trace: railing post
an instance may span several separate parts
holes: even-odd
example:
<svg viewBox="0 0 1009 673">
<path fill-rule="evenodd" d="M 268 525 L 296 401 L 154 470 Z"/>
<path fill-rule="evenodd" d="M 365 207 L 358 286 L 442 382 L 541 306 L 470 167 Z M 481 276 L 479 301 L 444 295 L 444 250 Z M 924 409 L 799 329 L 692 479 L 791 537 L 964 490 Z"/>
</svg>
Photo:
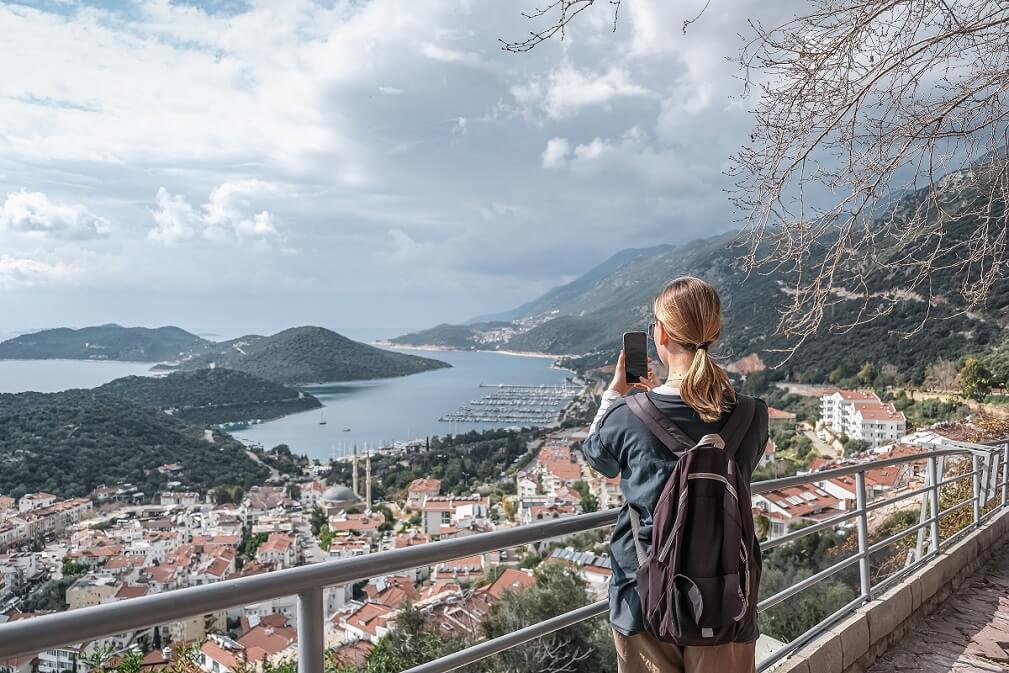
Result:
<svg viewBox="0 0 1009 673">
<path fill-rule="evenodd" d="M 976 529 L 980 524 L 981 504 L 981 473 L 980 456 L 973 452 L 971 455 L 972 472 L 973 502 L 973 524 Z"/>
<path fill-rule="evenodd" d="M 938 554 L 940 547 L 939 506 L 939 474 L 937 464 L 937 457 L 933 454 L 928 456 L 927 467 L 927 479 L 930 485 L 929 498 L 931 525 L 931 555 Z"/>
<path fill-rule="evenodd" d="M 855 474 L 856 482 L 856 504 L 859 514 L 857 522 L 858 551 L 861 556 L 859 563 L 859 570 L 861 594 L 866 601 L 871 600 L 871 585 L 870 562 L 868 551 L 867 499 L 865 485 L 865 474 L 863 470 Z"/>
<path fill-rule="evenodd" d="M 324 673 L 324 626 L 323 591 L 322 587 L 316 587 L 298 595 L 298 673 Z"/>
<path fill-rule="evenodd" d="M 1003 446 L 1002 453 L 1002 485 L 1001 508 L 1005 508 L 1009 499 L 1009 442 Z"/>
</svg>

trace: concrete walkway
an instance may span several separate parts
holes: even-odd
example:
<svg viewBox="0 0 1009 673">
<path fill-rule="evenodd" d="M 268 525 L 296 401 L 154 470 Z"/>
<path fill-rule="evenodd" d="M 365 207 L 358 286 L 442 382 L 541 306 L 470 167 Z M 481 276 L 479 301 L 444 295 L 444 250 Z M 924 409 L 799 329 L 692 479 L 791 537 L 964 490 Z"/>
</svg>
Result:
<svg viewBox="0 0 1009 673">
<path fill-rule="evenodd" d="M 933 673 L 1009 672 L 1009 544 L 995 555 L 989 564 L 968 580 L 931 615 L 918 625 L 909 636 L 888 650 L 868 669 L 868 673 L 891 673 L 898 671 Z"/>
</svg>

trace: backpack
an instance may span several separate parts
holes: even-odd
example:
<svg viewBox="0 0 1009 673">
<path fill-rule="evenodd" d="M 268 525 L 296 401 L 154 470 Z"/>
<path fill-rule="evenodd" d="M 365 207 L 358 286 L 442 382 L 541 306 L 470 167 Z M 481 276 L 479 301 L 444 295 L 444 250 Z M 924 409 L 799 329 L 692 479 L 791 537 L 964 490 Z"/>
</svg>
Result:
<svg viewBox="0 0 1009 673">
<path fill-rule="evenodd" d="M 646 554 L 639 537 L 640 523 L 638 511 L 628 507 L 639 566 L 636 576 L 645 630 L 658 640 L 684 646 L 708 646 L 732 642 L 756 609 L 759 566 L 752 560 L 754 535 L 749 486 L 741 476 L 734 455 L 751 425 L 756 407 L 752 397 L 738 395 L 735 406 L 721 433 L 705 435 L 696 443 L 660 411 L 646 394 L 627 397 L 627 406 L 678 459 L 659 497 L 652 516 L 652 545 Z"/>
</svg>

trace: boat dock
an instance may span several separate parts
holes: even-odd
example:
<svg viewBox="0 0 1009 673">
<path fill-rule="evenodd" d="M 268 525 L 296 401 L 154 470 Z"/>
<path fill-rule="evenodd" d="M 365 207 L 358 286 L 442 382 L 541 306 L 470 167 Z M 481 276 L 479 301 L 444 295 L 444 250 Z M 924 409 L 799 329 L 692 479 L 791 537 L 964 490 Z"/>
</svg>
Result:
<svg viewBox="0 0 1009 673">
<path fill-rule="evenodd" d="M 480 388 L 494 390 L 482 398 L 471 401 L 457 410 L 442 416 L 439 420 L 443 422 L 486 423 L 505 423 L 527 425 L 548 425 L 557 421 L 560 414 L 569 402 L 576 397 L 582 390 L 581 386 L 563 385 L 480 384 Z"/>
</svg>

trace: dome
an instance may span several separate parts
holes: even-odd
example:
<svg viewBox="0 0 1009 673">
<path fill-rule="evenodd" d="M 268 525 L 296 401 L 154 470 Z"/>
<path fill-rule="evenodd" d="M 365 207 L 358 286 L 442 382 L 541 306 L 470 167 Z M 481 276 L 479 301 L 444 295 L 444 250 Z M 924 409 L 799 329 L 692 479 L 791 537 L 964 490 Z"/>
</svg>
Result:
<svg viewBox="0 0 1009 673">
<path fill-rule="evenodd" d="M 346 486 L 342 485 L 333 485 L 326 490 L 322 495 L 322 499 L 326 501 L 336 502 L 353 501 L 357 499 L 352 490 Z"/>
</svg>

